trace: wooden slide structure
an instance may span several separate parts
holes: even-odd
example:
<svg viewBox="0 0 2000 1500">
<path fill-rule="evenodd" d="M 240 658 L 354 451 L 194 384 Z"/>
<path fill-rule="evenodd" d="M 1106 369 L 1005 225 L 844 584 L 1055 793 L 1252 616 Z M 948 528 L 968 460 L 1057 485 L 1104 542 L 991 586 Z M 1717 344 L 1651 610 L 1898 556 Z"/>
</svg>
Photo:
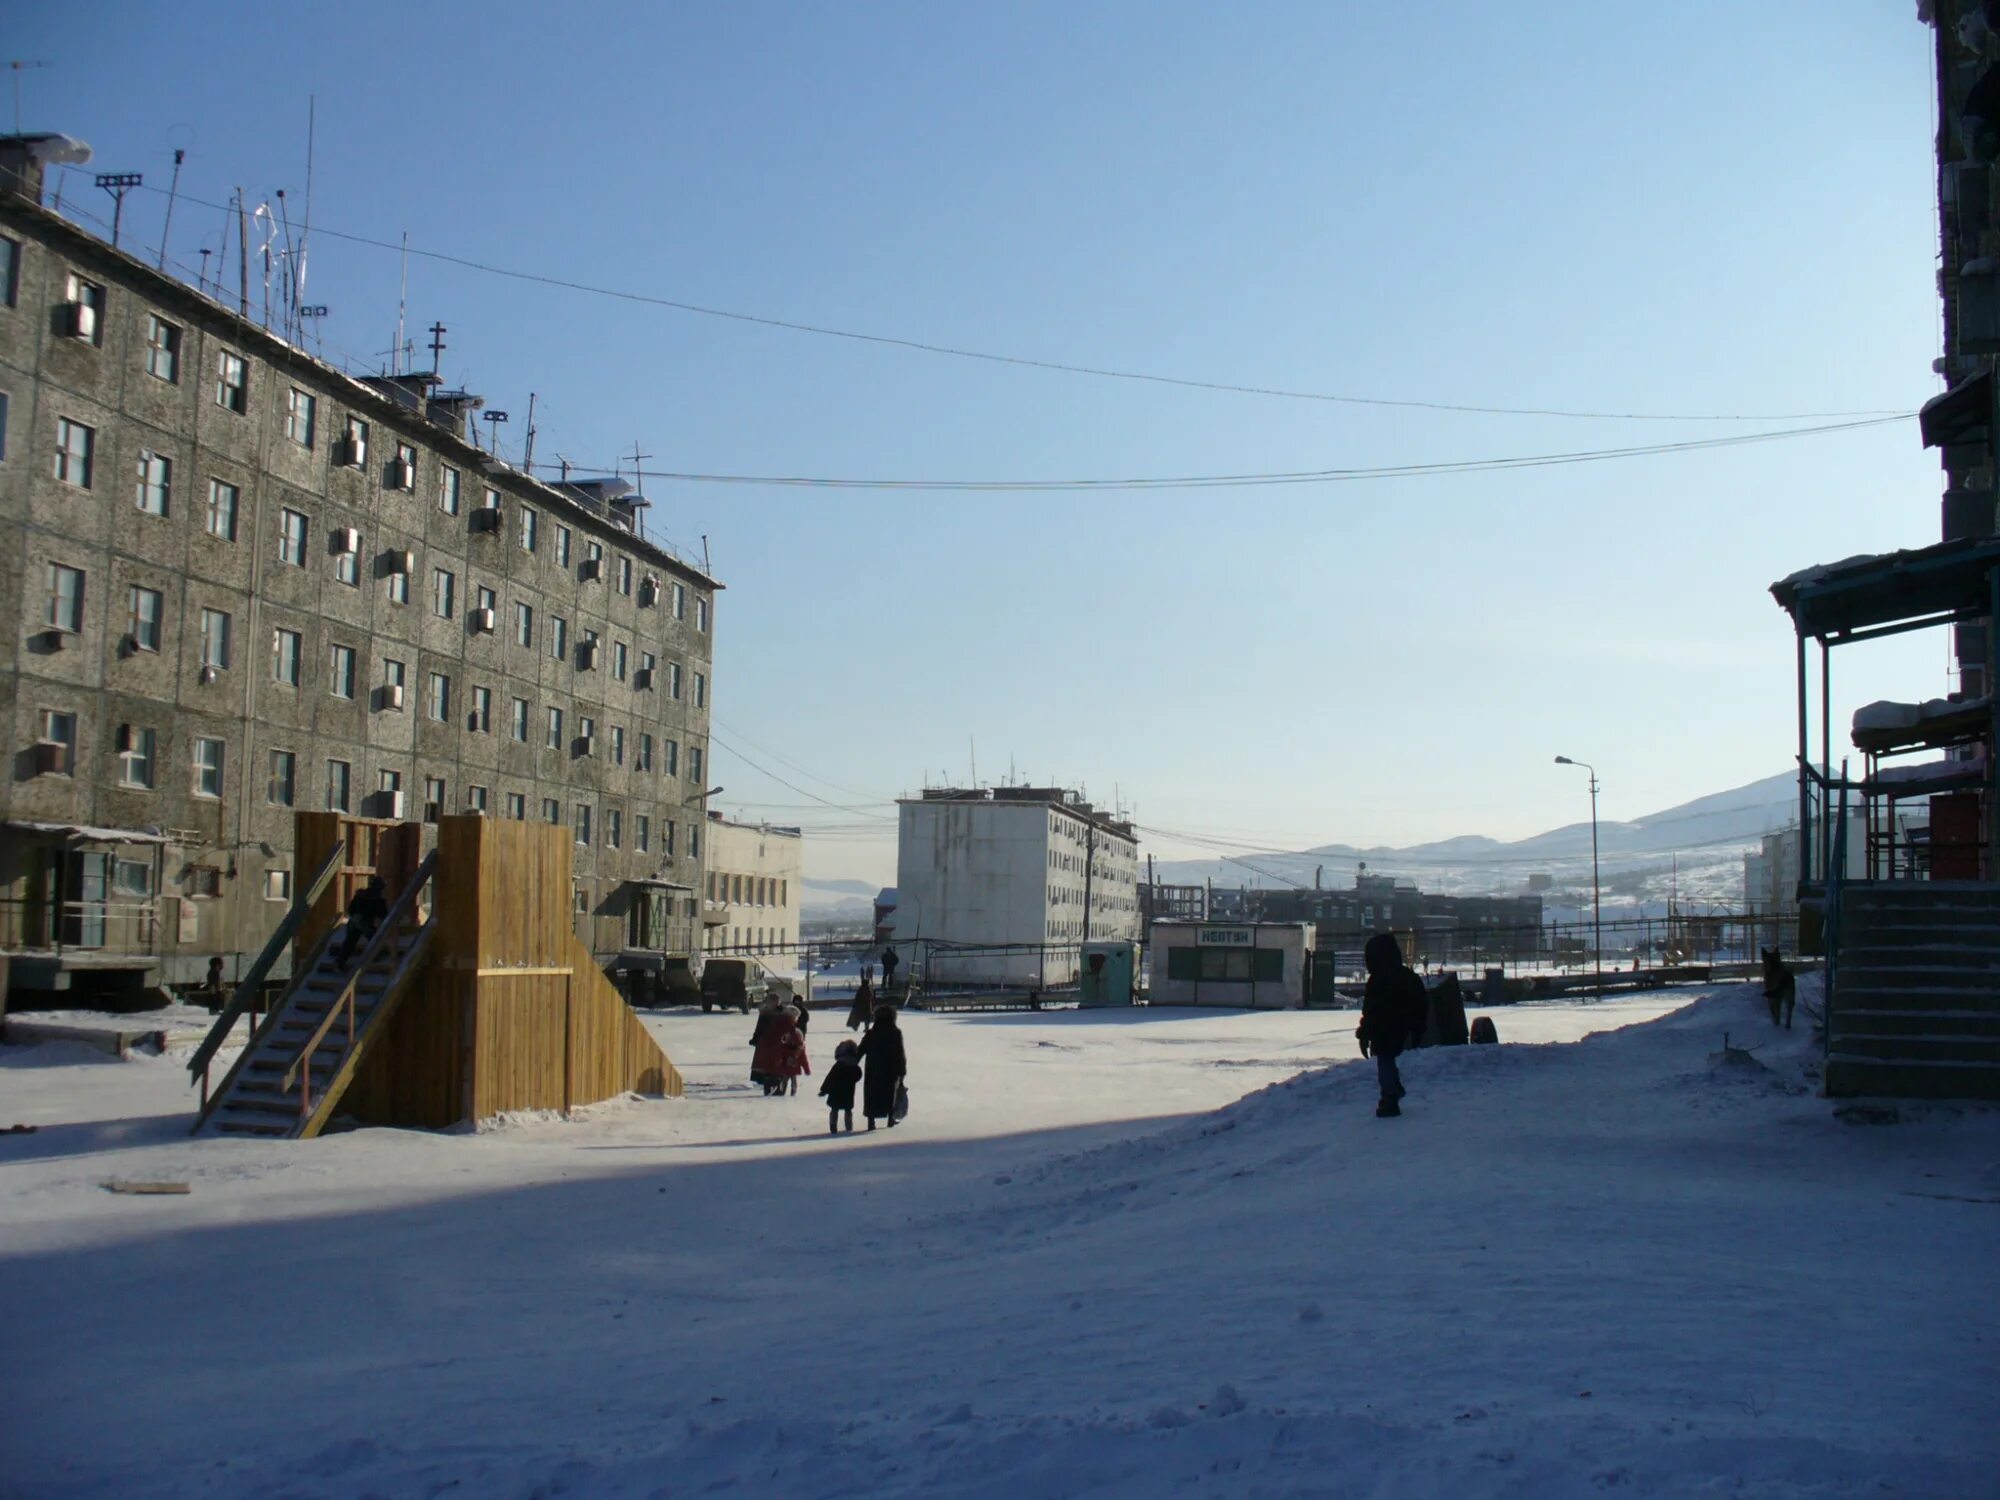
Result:
<svg viewBox="0 0 2000 1500">
<path fill-rule="evenodd" d="M 566 828 L 461 815 L 440 820 L 435 851 L 418 860 L 423 826 L 303 812 L 297 816 L 296 867 L 315 874 L 190 1065 L 204 1091 L 196 1132 L 309 1139 L 337 1117 L 368 1124 L 440 1128 L 518 1110 L 563 1110 L 626 1093 L 679 1096 L 684 1086 L 676 1070 L 573 932 L 572 844 Z M 208 1072 L 221 1042 L 250 1007 L 270 963 L 288 940 L 293 945 L 293 980 L 216 1089 L 208 1089 Z M 376 873 L 384 878 L 390 915 L 346 964 L 339 962 L 348 897 Z"/>
</svg>

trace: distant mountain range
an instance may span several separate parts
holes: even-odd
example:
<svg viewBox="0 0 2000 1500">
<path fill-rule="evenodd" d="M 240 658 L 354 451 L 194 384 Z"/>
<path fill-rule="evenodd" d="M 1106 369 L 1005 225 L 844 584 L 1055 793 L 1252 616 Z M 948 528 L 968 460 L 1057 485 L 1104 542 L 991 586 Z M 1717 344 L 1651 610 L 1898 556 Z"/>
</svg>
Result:
<svg viewBox="0 0 2000 1500">
<path fill-rule="evenodd" d="M 1412 879 L 1426 889 L 1455 894 L 1520 889 L 1529 873 L 1551 873 L 1560 889 L 1588 883 L 1592 828 L 1586 819 L 1511 843 L 1471 834 L 1406 847 L 1361 847 L 1335 843 L 1304 850 L 1247 853 L 1234 859 L 1158 861 L 1157 877 L 1162 883 L 1277 886 L 1313 884 L 1316 869 L 1325 887 L 1348 886 L 1364 860 L 1370 873 Z M 1646 900 L 1677 878 L 1681 893 L 1709 899 L 1736 899 L 1741 890 L 1741 854 L 1767 833 L 1797 820 L 1797 773 L 1787 772 L 1704 797 L 1630 821 L 1599 821 L 1599 855 L 1607 891 Z"/>
</svg>

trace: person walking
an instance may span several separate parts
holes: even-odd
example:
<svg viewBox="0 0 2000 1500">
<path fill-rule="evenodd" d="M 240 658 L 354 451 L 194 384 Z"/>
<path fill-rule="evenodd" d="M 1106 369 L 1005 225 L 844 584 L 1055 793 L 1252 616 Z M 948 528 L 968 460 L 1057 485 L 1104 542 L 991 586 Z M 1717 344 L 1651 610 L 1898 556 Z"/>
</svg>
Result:
<svg viewBox="0 0 2000 1500">
<path fill-rule="evenodd" d="M 1392 933 L 1376 933 L 1364 946 L 1364 961 L 1368 975 L 1357 1036 L 1363 1058 L 1374 1056 L 1381 1095 L 1376 1117 L 1399 1117 L 1401 1099 L 1408 1093 L 1401 1081 L 1397 1060 L 1402 1051 L 1422 1038 L 1427 1018 L 1428 998 L 1421 979 L 1404 964 L 1400 947 Z"/>
<path fill-rule="evenodd" d="M 875 1010 L 873 1026 L 860 1042 L 856 1056 L 864 1065 L 863 1106 L 870 1130 L 875 1130 L 877 1118 L 885 1119 L 890 1129 L 898 1122 L 894 1108 L 907 1071 L 906 1053 L 894 1006 L 884 1004 Z"/>
<path fill-rule="evenodd" d="M 379 874 L 370 878 L 365 887 L 352 898 L 347 909 L 347 926 L 342 945 L 336 957 L 337 966 L 344 969 L 349 963 L 357 946 L 372 938 L 387 915 L 386 883 Z"/>
<path fill-rule="evenodd" d="M 875 1002 L 869 975 L 864 968 L 846 1023 L 848 1030 L 854 1031 L 866 1028 L 872 1021 Z"/>
<path fill-rule="evenodd" d="M 829 1133 L 838 1133 L 841 1128 L 841 1119 L 844 1113 L 846 1133 L 854 1131 L 853 1110 L 856 1087 L 862 1078 L 862 1067 L 856 1060 L 858 1050 L 856 1042 L 844 1039 L 836 1048 L 836 1059 L 819 1092 L 829 1105 Z"/>
<path fill-rule="evenodd" d="M 750 1077 L 753 1083 L 759 1085 L 767 1097 L 780 1092 L 784 1085 L 784 1077 L 779 1067 L 784 1035 L 789 1033 L 789 1025 L 784 1025 L 781 1031 L 780 1006 L 775 997 L 768 997 L 760 1007 L 758 1019 L 749 1042 L 753 1049 Z"/>
</svg>

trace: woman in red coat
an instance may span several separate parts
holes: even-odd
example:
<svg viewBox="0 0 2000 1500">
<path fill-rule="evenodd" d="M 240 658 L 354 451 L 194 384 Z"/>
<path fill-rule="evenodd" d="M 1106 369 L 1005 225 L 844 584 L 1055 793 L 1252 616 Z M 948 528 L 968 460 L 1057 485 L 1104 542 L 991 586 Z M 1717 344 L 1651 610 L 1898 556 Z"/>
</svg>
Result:
<svg viewBox="0 0 2000 1500">
<path fill-rule="evenodd" d="M 767 1094 L 796 1093 L 796 1078 L 811 1071 L 803 1035 L 798 1026 L 798 1012 L 794 1007 L 784 1006 L 766 1010 L 761 1017 L 753 1040 L 755 1047 L 751 1069 L 753 1081 L 762 1083 Z"/>
</svg>

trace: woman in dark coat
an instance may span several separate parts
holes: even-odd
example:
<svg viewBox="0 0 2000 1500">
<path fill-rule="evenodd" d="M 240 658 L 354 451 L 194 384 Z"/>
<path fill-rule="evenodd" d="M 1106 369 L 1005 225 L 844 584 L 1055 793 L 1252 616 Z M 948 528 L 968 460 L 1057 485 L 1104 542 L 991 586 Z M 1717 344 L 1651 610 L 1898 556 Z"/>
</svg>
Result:
<svg viewBox="0 0 2000 1500">
<path fill-rule="evenodd" d="M 849 1031 L 859 1030 L 871 1023 L 874 1009 L 874 997 L 869 977 L 864 971 L 846 1022 Z"/>
<path fill-rule="evenodd" d="M 875 1010 L 873 1027 L 861 1040 L 857 1053 L 864 1065 L 863 1105 L 870 1130 L 876 1129 L 877 1118 L 884 1118 L 892 1129 L 896 1123 L 893 1111 L 897 1092 L 906 1074 L 906 1054 L 894 1006 L 884 1005 Z"/>
</svg>

